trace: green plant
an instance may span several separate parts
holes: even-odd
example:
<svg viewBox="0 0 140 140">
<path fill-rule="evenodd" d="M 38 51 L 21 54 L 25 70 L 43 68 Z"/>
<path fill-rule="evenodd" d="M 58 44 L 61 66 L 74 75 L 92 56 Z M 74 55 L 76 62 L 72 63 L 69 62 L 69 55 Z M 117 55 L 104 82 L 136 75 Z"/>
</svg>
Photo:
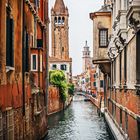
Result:
<svg viewBox="0 0 140 140">
<path fill-rule="evenodd" d="M 58 87 L 60 92 L 60 97 L 63 102 L 65 102 L 68 95 L 67 94 L 67 90 L 68 92 L 67 88 L 68 89 L 65 76 L 64 72 L 59 70 L 53 70 L 49 72 L 49 80 L 50 84 L 54 85 Z"/>
<path fill-rule="evenodd" d="M 50 84 L 54 85 L 59 86 L 62 84 L 60 83 L 66 81 L 65 74 L 64 75 L 63 71 L 57 70 L 53 70 L 49 72 L 49 78 Z"/>
<path fill-rule="evenodd" d="M 74 84 L 69 83 L 68 86 L 68 92 L 70 95 L 74 95 Z"/>
</svg>

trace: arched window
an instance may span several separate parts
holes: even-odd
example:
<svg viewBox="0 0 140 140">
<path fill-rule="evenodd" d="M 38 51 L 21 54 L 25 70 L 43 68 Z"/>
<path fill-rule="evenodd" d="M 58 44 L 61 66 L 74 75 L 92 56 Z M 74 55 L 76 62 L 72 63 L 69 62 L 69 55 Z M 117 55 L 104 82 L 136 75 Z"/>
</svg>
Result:
<svg viewBox="0 0 140 140">
<path fill-rule="evenodd" d="M 62 17 L 62 23 L 63 25 L 65 21 L 65 17 Z"/>
<path fill-rule="evenodd" d="M 57 17 L 54 18 L 54 23 L 57 23 Z"/>
<path fill-rule="evenodd" d="M 58 17 L 58 24 L 61 24 L 61 17 Z"/>
</svg>

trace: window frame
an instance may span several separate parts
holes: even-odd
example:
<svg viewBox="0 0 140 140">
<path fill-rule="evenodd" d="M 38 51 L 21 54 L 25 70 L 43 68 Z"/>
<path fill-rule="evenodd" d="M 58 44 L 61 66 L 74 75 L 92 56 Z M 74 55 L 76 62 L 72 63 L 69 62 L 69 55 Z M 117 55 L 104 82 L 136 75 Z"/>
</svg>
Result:
<svg viewBox="0 0 140 140">
<path fill-rule="evenodd" d="M 52 69 L 55 70 L 57 69 L 57 64 L 53 64 L 52 65 Z M 55 65 L 56 67 L 53 66 Z"/>
<path fill-rule="evenodd" d="M 103 88 L 104 87 L 104 80 L 100 80 L 100 88 Z M 103 86 L 101 86 L 102 84 Z"/>
<path fill-rule="evenodd" d="M 93 82 L 93 86 L 96 87 L 96 82 Z"/>
<path fill-rule="evenodd" d="M 36 54 L 31 54 L 31 71 L 38 71 L 38 55 Z M 36 56 L 36 69 L 33 68 L 33 56 Z"/>
<path fill-rule="evenodd" d="M 99 48 L 107 48 L 108 44 L 108 28 L 100 28 L 99 31 Z M 101 36 L 100 38 L 101 34 L 102 31 L 106 31 L 106 45 L 101 45 Z"/>
<path fill-rule="evenodd" d="M 67 65 L 65 64 L 61 64 L 60 67 L 61 70 L 63 71 L 67 71 Z M 65 69 L 62 69 L 62 65 L 63 67 Z"/>
</svg>

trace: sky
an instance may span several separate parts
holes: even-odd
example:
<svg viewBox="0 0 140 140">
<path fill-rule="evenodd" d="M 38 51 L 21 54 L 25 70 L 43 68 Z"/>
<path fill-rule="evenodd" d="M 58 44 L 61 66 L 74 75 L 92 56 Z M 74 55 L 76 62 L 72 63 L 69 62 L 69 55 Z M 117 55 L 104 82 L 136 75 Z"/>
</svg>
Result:
<svg viewBox="0 0 140 140">
<path fill-rule="evenodd" d="M 82 55 L 83 47 L 85 46 L 85 42 L 87 39 L 88 43 L 88 47 L 89 46 L 92 53 L 91 54 L 91 58 L 93 54 L 93 49 L 92 51 L 93 45 L 93 23 L 91 19 L 89 17 L 89 13 L 94 12 L 100 9 L 103 4 L 103 0 L 64 0 L 65 6 L 67 6 L 69 10 L 69 45 L 70 57 L 72 57 L 72 69 L 73 75 L 76 75 L 81 73 L 82 71 Z M 50 0 L 49 8 L 51 9 L 55 2 L 55 0 Z M 49 14 L 50 18 L 51 20 L 51 16 Z M 51 46 L 51 41 L 50 43 L 50 48 Z"/>
</svg>

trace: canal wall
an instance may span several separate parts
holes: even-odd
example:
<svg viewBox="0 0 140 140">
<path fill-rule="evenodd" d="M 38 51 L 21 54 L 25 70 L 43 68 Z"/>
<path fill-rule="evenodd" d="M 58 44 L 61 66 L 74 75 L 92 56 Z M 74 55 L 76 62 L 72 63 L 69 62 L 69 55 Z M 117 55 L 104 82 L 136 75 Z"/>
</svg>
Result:
<svg viewBox="0 0 140 140">
<path fill-rule="evenodd" d="M 107 123 L 107 125 L 108 125 L 112 135 L 114 136 L 112 137 L 116 140 L 127 140 L 128 138 L 127 134 L 126 137 L 123 137 L 123 133 L 122 135 L 121 130 L 117 129 L 120 128 L 116 126 L 116 122 L 114 122 L 112 118 L 111 117 L 111 116 L 108 111 L 105 111 L 104 115 L 105 113 L 105 119 Z"/>
<path fill-rule="evenodd" d="M 102 108 L 103 108 L 101 105 L 101 100 L 102 102 L 101 96 L 98 96 L 98 98 L 95 98 L 89 95 L 86 95 L 86 97 L 88 97 L 91 102 L 98 108 L 96 109 L 100 109 L 101 112 L 104 113 L 105 119 L 110 130 L 112 135 L 115 140 L 126 140 L 127 139 L 127 135 L 125 139 L 118 129 L 118 127 L 114 124 L 116 124 L 111 117 L 111 116 L 107 110 L 106 110 L 102 112 Z"/>
<path fill-rule="evenodd" d="M 71 103 L 72 99 L 72 97 L 68 95 L 68 97 L 65 103 L 64 104 L 60 98 L 60 96 L 59 89 L 57 87 L 51 86 L 49 87 L 48 102 L 48 115 L 50 115 L 58 112 L 64 109 Z"/>
</svg>

